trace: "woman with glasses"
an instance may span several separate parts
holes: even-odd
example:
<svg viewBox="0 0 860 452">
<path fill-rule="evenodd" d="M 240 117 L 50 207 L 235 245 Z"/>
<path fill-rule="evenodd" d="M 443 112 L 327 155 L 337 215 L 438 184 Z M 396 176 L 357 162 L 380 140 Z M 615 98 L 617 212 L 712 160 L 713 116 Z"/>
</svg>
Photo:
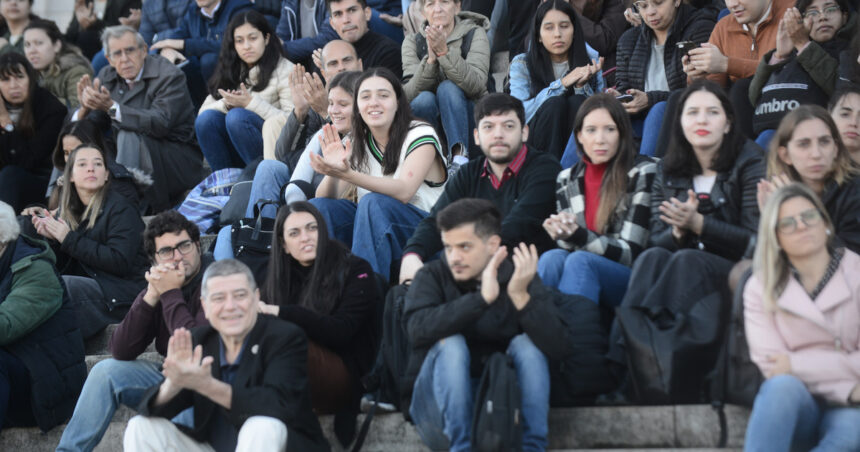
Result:
<svg viewBox="0 0 860 452">
<path fill-rule="evenodd" d="M 621 37 L 618 44 L 616 77 L 617 87 L 607 91 L 617 96 L 627 95 L 622 102 L 626 111 L 630 114 L 634 130 L 641 139 L 640 153 L 651 156 L 655 155 L 657 139 L 670 92 L 686 88 L 687 77 L 682 68 L 681 59 L 685 53 L 685 48 L 679 47 L 678 43 L 692 43 L 697 46 L 707 41 L 716 22 L 717 10 L 709 7 L 698 9 L 679 0 L 639 0 L 633 3 L 643 23 L 626 31 Z"/>
<path fill-rule="evenodd" d="M 62 274 L 82 335 L 86 338 L 93 336 L 109 324 L 120 322 L 137 295 L 145 286 L 144 273 L 148 266 L 141 239 L 144 225 L 136 208 L 121 195 L 111 189 L 111 177 L 106 165 L 107 157 L 103 150 L 92 144 L 82 144 L 74 149 L 69 156 L 63 175 L 66 185 L 60 200 L 59 212 L 56 216 L 34 213 L 30 219 L 38 234 L 48 240 L 57 256 L 58 268 Z"/>
<path fill-rule="evenodd" d="M 802 104 L 813 104 L 825 107 L 837 84 L 840 52 L 847 48 L 852 37 L 859 31 L 857 25 L 857 14 L 850 11 L 847 0 L 798 0 L 796 6 L 787 10 L 780 21 L 777 32 L 775 49 L 765 54 L 760 62 L 749 88 L 749 98 L 755 109 L 753 115 L 753 130 L 760 145 L 765 148 L 783 116 L 791 110 Z"/>
<path fill-rule="evenodd" d="M 822 107 L 805 105 L 797 108 L 784 117 L 771 143 L 768 158 L 768 179 L 758 183 L 758 202 L 761 209 L 775 189 L 793 182 L 800 182 L 810 188 L 822 201 L 828 214 L 833 221 L 833 232 L 840 245 L 860 253 L 860 168 L 851 159 L 841 139 L 839 131 L 830 114 Z"/>
<path fill-rule="evenodd" d="M 651 194 L 650 248 L 642 253 L 634 264 L 622 306 L 644 306 L 657 311 L 665 306 L 674 311 L 683 306 L 692 306 L 699 300 L 714 296 L 724 300 L 729 298 L 727 277 L 734 264 L 745 255 L 758 226 L 759 210 L 756 201 L 756 185 L 765 176 L 765 158 L 761 148 L 744 138 L 735 121 L 734 111 L 725 93 L 715 82 L 696 79 L 680 96 L 678 114 L 674 120 L 672 141 L 664 159 L 659 163 Z M 624 348 L 618 344 L 621 334 L 620 328 L 614 326 L 611 338 L 609 358 L 621 366 L 627 362 Z M 715 355 L 702 356 L 702 360 L 717 359 Z"/>
<path fill-rule="evenodd" d="M 744 289 L 744 321 L 751 358 L 767 378 L 758 391 L 746 432 L 745 450 L 776 452 L 793 450 L 860 451 L 860 347 L 860 256 L 836 244 L 833 224 L 818 196 L 807 185 L 792 183 L 776 191 L 763 206 L 755 253 L 753 275 Z"/>
</svg>

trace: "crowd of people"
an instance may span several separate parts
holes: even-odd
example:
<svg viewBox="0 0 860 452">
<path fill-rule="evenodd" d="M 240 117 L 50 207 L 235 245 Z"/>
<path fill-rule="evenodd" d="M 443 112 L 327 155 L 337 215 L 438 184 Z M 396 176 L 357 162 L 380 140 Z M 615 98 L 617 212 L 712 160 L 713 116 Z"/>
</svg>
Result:
<svg viewBox="0 0 860 452">
<path fill-rule="evenodd" d="M 330 450 L 316 416 L 334 413 L 334 434 L 345 447 L 355 438 L 355 421 L 389 331 L 381 324 L 388 289 L 406 286 L 402 317 L 405 374 L 396 376 L 399 407 L 431 450 L 471 450 L 477 381 L 495 351 L 509 356 L 521 392 L 522 450 L 547 450 L 549 407 L 642 402 L 637 350 L 622 311 L 651 312 L 662 329 L 696 305 L 722 331 L 734 297 L 741 297 L 749 359 L 763 375 L 746 432 L 745 450 L 860 450 L 860 103 L 860 29 L 857 4 L 844 0 L 401 0 L 77 0 L 66 30 L 31 13 L 33 0 L 0 0 L 0 427 L 37 426 L 46 431 L 67 421 L 57 451 L 91 451 L 99 444 L 120 404 L 140 413 L 128 422 L 123 445 L 130 450 Z M 233 186 L 241 179 L 251 186 L 224 196 L 265 232 L 263 259 L 249 257 L 239 233 L 249 223 L 229 222 L 204 227 L 176 210 L 196 193 Z M 83 343 L 113 324 L 109 358 L 86 370 Z M 685 393 L 702 394 L 701 371 L 714 368 L 717 358 L 704 352 L 679 386 Z M 163 364 L 140 358 L 152 341 Z M 201 247 L 201 234 L 216 235 L 211 251 Z"/>
</svg>

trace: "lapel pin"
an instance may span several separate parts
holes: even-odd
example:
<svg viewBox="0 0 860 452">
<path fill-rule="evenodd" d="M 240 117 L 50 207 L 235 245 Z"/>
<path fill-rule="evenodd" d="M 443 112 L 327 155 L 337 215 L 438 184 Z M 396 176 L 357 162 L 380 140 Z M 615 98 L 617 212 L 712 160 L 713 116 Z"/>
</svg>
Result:
<svg viewBox="0 0 860 452">
<path fill-rule="evenodd" d="M 259 346 L 258 344 L 254 344 L 251 349 L 252 354 L 257 354 L 259 350 Z"/>
</svg>

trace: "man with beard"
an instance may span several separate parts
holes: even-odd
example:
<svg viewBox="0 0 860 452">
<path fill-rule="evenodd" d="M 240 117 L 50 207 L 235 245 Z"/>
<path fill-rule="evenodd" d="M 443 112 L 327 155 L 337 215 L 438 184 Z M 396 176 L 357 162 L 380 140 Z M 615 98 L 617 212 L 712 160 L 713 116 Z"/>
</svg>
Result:
<svg viewBox="0 0 860 452">
<path fill-rule="evenodd" d="M 476 128 L 474 132 L 475 143 L 482 148 L 484 156 L 471 161 L 459 169 L 447 183 L 444 191 L 427 217 L 422 220 L 405 247 L 400 269 L 400 282 L 411 279 L 427 259 L 434 257 L 443 247 L 436 223 L 436 214 L 453 202 L 463 198 L 478 198 L 490 200 L 502 215 L 501 236 L 502 244 L 512 248 L 520 243 L 535 244 L 540 253 L 555 246 L 541 226 L 542 219 L 555 212 L 555 179 L 561 168 L 557 160 L 550 155 L 530 148 L 525 144 L 529 133 L 522 102 L 508 94 L 496 93 L 483 97 L 476 105 L 474 111 Z"/>
</svg>

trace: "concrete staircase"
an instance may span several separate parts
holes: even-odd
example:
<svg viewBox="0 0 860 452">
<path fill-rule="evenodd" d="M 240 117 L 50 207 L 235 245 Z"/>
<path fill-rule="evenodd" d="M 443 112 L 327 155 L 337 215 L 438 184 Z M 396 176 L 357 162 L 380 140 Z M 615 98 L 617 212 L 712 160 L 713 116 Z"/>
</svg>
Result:
<svg viewBox="0 0 860 452">
<path fill-rule="evenodd" d="M 622 451 L 649 450 L 720 451 L 741 450 L 749 411 L 738 406 L 728 406 L 726 410 L 728 425 L 728 448 L 717 449 L 719 430 L 718 416 L 709 405 L 592 407 L 552 409 L 549 421 L 549 449 L 553 451 L 614 450 Z M 414 427 L 405 421 L 400 413 L 377 414 L 373 421 L 363 450 L 370 452 L 411 452 L 426 451 Z M 64 424 L 44 434 L 37 428 L 12 428 L 0 431 L 0 451 L 51 451 L 58 445 Z M 125 424 L 135 413 L 127 407 L 121 407 L 115 415 L 102 441 L 95 450 L 101 452 L 122 450 L 122 440 Z M 88 370 L 98 362 L 109 357 L 106 344 L 116 326 L 110 326 L 103 333 L 87 342 L 86 346 Z M 333 435 L 332 416 L 322 416 L 320 421 L 334 452 L 343 450 Z M 151 344 L 141 358 L 158 362 L 162 359 Z"/>
</svg>

